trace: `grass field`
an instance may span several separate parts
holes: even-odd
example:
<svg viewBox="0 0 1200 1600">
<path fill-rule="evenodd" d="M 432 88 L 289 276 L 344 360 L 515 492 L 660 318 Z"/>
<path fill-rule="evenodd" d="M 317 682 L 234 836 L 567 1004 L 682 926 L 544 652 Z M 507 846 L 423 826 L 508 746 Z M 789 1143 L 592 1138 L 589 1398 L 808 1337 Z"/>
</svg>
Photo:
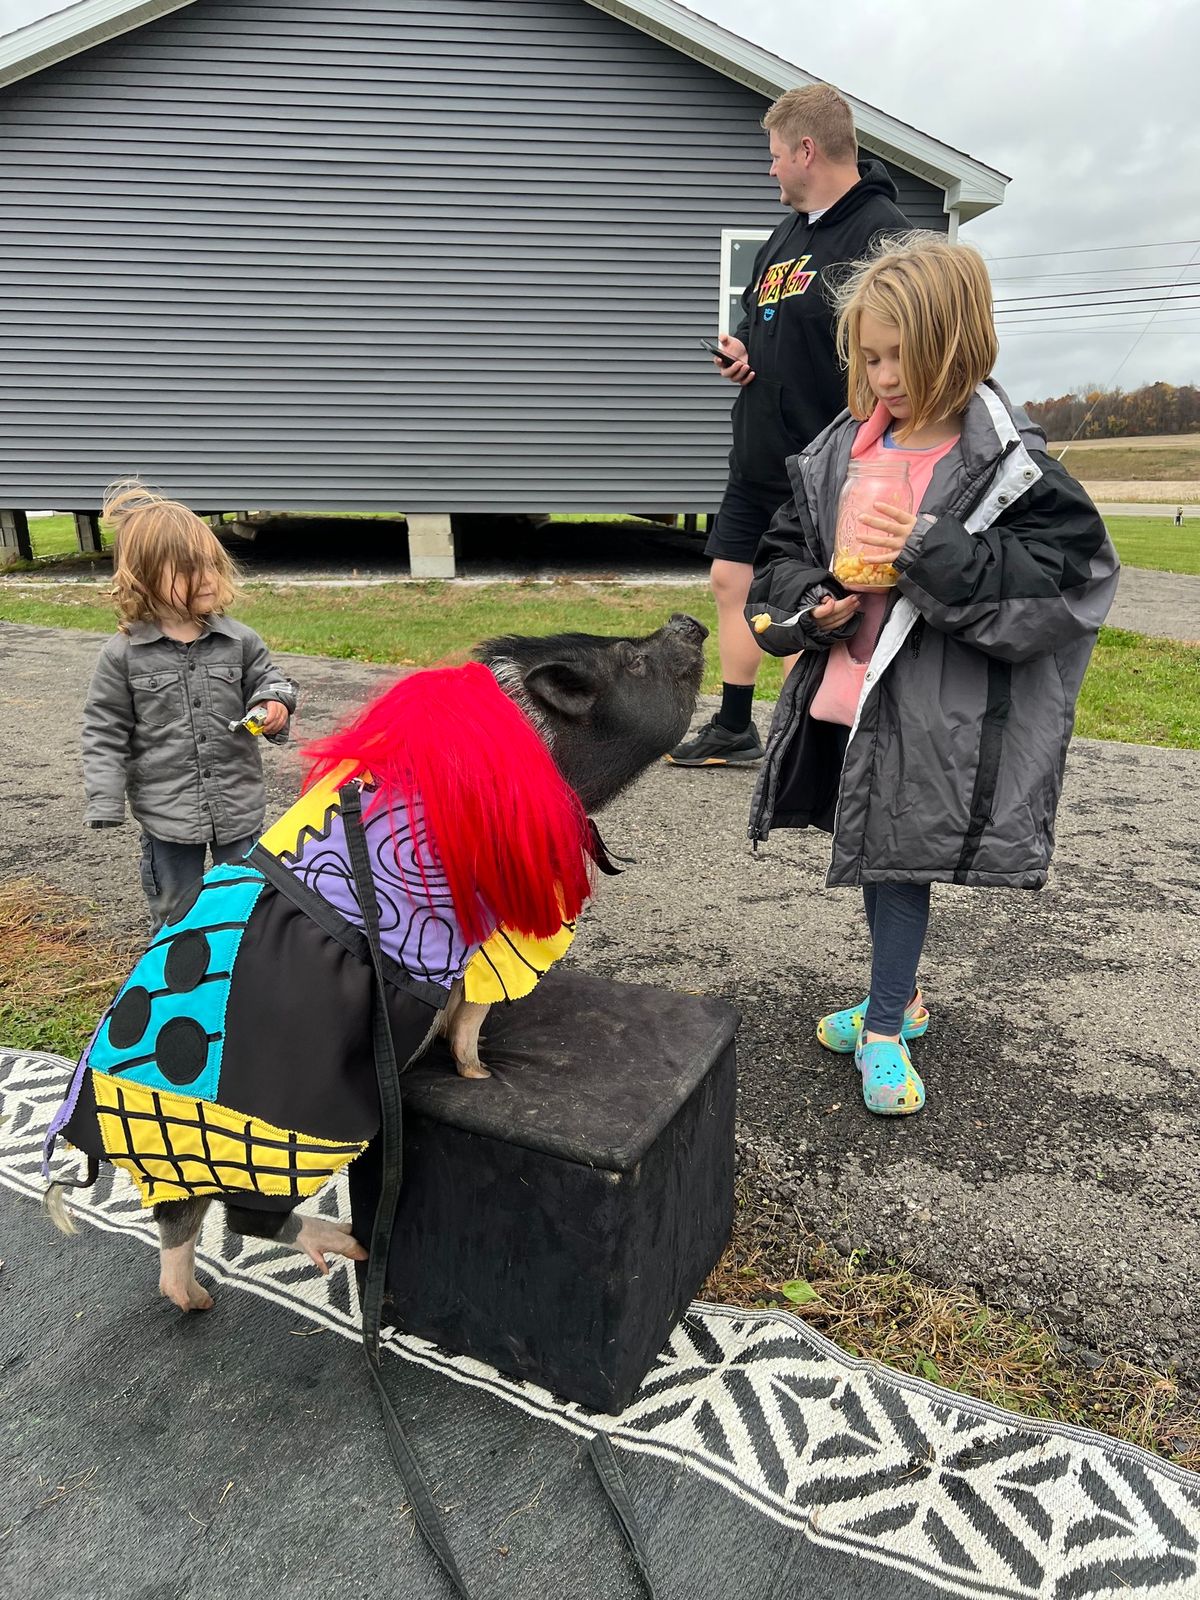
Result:
<svg viewBox="0 0 1200 1600">
<path fill-rule="evenodd" d="M 1056 457 L 1066 448 L 1064 463 L 1074 476 L 1089 482 L 1138 479 L 1153 481 L 1200 479 L 1200 453 L 1195 446 L 1174 443 L 1150 445 L 1134 441 L 1111 440 L 1050 447 Z"/>
<path fill-rule="evenodd" d="M 467 586 L 433 583 L 384 585 L 366 589 L 251 587 L 240 598 L 236 614 L 256 629 L 274 650 L 413 666 L 464 659 L 477 640 L 502 632 L 578 631 L 604 633 L 645 633 L 658 627 L 672 609 L 689 611 L 715 631 L 715 608 L 708 588 L 594 587 L 574 583 Z M 1077 731 L 1081 736 L 1185 748 L 1200 748 L 1200 648 L 1104 628 L 1080 698 Z M 110 632 L 113 617 L 99 585 L 61 585 L 35 591 L 0 586 L 0 620 Z M 781 662 L 767 656 L 759 681 L 763 698 L 775 698 L 781 682 Z M 719 669 L 714 648 L 708 647 L 705 692 L 719 690 Z"/>
</svg>

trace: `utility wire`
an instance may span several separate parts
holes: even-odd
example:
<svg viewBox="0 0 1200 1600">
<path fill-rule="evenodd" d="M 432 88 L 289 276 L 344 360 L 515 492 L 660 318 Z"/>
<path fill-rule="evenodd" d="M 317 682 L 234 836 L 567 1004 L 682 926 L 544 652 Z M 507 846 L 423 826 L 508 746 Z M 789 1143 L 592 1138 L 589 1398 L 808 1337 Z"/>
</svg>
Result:
<svg viewBox="0 0 1200 1600">
<path fill-rule="evenodd" d="M 1153 312 L 1111 376 L 1069 439 L 1064 445 L 1057 460 L 1061 461 L 1084 428 L 1098 405 L 1105 392 L 1110 392 L 1121 372 L 1148 333 L 1161 308 L 1156 308 Z M 1200 241 L 1193 241 L 1196 245 L 1188 262 L 1181 270 L 1180 275 L 1189 268 L 1200 254 Z"/>
<path fill-rule="evenodd" d="M 1060 290 L 1042 294 L 1021 294 L 1005 297 L 995 302 L 997 307 L 1015 305 L 1033 301 L 1087 298 L 1112 293 L 1114 289 L 1122 286 L 1109 285 L 1101 288 L 1074 291 L 1070 290 Z M 1200 288 L 1200 280 L 1188 280 L 1184 283 L 1177 279 L 1170 283 L 1124 286 L 1127 293 L 1141 293 L 1164 290 L 1172 291 L 1178 288 Z"/>
<path fill-rule="evenodd" d="M 988 261 L 1003 261 L 1037 259 L 1047 259 L 1076 254 L 1097 254 L 1106 252 L 1193 246 L 1200 245 L 1200 239 L 1186 239 L 1131 245 L 1076 248 L 1058 251 L 1047 251 L 1014 255 L 986 257 Z M 1194 254 L 1187 266 L 1195 259 Z"/>
<path fill-rule="evenodd" d="M 1139 325 L 1131 324 L 1113 328 L 1053 329 L 1048 331 L 1056 334 L 1074 332 L 1086 333 L 1089 337 L 1119 334 L 1136 331 Z M 1193 329 L 1165 329 L 1147 330 L 1149 337 L 1167 337 L 1178 339 L 1200 336 L 1200 325 Z M 1045 328 L 1006 328 L 1000 331 L 1001 340 L 1038 335 L 1044 338 L 1048 335 Z"/>
<path fill-rule="evenodd" d="M 1119 274 L 1160 272 L 1166 270 L 1174 270 L 1189 263 L 1172 262 L 1148 264 L 1144 266 L 1101 268 L 1090 271 L 1082 269 L 1072 272 L 1051 272 L 992 277 L 992 283 L 1008 283 L 1030 281 L 1047 281 L 1061 278 L 1086 279 L 1111 277 Z"/>
<path fill-rule="evenodd" d="M 1167 309 L 1176 306 L 1185 310 L 1196 308 L 1188 303 L 1200 299 L 1200 295 L 1192 293 L 1175 297 L 1144 301 L 1112 299 L 1095 302 L 1096 306 L 1121 306 L 1125 309 L 1118 312 L 1105 312 L 1094 310 L 1092 306 L 1064 305 L 1060 304 L 1016 307 L 1007 310 L 1001 307 L 995 308 L 995 316 L 1005 318 L 1021 318 L 1047 315 L 1053 318 L 1060 313 L 1081 316 L 1108 316 L 1127 315 L 1141 309 L 1146 311 Z"/>
</svg>

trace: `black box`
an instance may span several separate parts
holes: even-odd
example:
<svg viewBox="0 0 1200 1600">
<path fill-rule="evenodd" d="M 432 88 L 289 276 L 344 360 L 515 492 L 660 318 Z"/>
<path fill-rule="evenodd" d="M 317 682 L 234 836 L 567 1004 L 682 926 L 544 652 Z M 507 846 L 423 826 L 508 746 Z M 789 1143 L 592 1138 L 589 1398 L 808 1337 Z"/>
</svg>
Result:
<svg viewBox="0 0 1200 1600">
<path fill-rule="evenodd" d="M 461 1080 L 442 1044 L 404 1075 L 404 1180 L 389 1262 L 386 1322 L 604 1413 L 625 1408 L 729 1239 L 733 1213 L 736 1012 L 725 1002 L 554 969 L 527 1000 L 492 1008 L 480 1053 L 494 1075 L 488 1080 Z M 377 1142 L 350 1168 L 355 1236 L 368 1239 L 378 1191 Z"/>
</svg>

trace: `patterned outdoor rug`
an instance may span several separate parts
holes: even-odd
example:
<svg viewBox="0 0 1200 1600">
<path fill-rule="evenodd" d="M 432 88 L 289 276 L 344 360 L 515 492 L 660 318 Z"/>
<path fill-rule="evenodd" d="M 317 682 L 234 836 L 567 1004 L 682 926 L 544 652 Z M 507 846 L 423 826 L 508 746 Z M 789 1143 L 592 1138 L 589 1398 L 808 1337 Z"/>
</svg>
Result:
<svg viewBox="0 0 1200 1600">
<path fill-rule="evenodd" d="M 480 1534 L 468 1517 L 506 1525 L 507 1453 L 544 1451 L 547 1426 L 576 1441 L 605 1430 L 624 1464 L 661 1595 L 716 1600 L 751 1592 L 765 1600 L 832 1597 L 1124 1597 L 1136 1592 L 1170 1600 L 1200 1597 L 1200 1478 L 1131 1447 L 1073 1427 L 1037 1424 L 844 1354 L 792 1315 L 693 1305 L 630 1408 L 616 1419 L 594 1415 L 419 1340 L 393 1336 L 387 1343 L 405 1365 L 397 1383 L 430 1382 L 432 1396 L 412 1434 L 427 1461 L 467 1436 L 494 1439 L 489 1463 L 460 1450 L 454 1471 L 468 1470 L 467 1512 L 450 1534 L 480 1594 L 605 1600 L 639 1593 L 636 1579 L 619 1561 L 606 1576 L 555 1578 L 521 1556 L 518 1525 Z M 122 1338 L 137 1351 L 119 1411 L 96 1389 L 95 1411 L 110 1418 L 101 1450 L 121 1455 L 121 1427 L 139 1428 L 138 1385 L 169 1330 L 188 1324 L 170 1350 L 200 1385 L 210 1362 L 236 1372 L 246 1332 L 233 1336 L 234 1320 L 151 1313 L 156 1274 L 148 1249 L 59 1241 L 28 1204 L 20 1236 L 45 1241 L 24 1258 L 9 1241 L 3 1284 L 30 1280 L 23 1328 L 5 1311 L 3 1336 L 44 1396 L 56 1361 L 92 1382 L 84 1351 L 107 1339 L 102 1387 L 119 1386 Z M 299 1375 L 306 1370 L 294 1324 L 357 1341 L 355 1285 L 345 1263 L 323 1279 L 280 1246 L 228 1234 L 214 1207 L 197 1251 L 201 1279 L 266 1302 L 253 1334 L 256 1360 L 274 1338 Z M 58 1057 L 0 1052 L 0 1186 L 37 1201 L 42 1131 L 63 1090 L 70 1064 Z M 14 1523 L 6 1541 L 23 1574 L 13 1594 L 140 1595 L 161 1599 L 228 1592 L 218 1583 L 164 1585 L 152 1554 L 127 1588 L 74 1578 L 73 1554 L 55 1541 L 57 1576 L 48 1579 L 38 1545 L 20 1540 L 36 1529 L 17 1474 L 16 1508 L 0 1507 L 0 1523 Z M 80 1223 L 152 1248 L 154 1225 L 126 1180 L 109 1172 L 72 1204 Z M 71 1256 L 80 1306 L 132 1297 L 139 1324 L 118 1304 L 91 1344 L 57 1352 L 56 1340 L 83 1337 L 63 1302 L 60 1244 Z M 621 1543 L 599 1499 L 580 1510 L 578 1449 L 562 1457 L 574 1476 L 569 1551 L 583 1534 L 595 1549 Z M 433 1600 L 446 1592 L 408 1531 L 390 1557 L 394 1581 L 409 1567 L 421 1576 L 391 1590 Z M 343 1418 L 348 1408 L 327 1386 L 347 1363 L 335 1341 L 315 1340 L 322 1386 L 315 1396 Z M 286 1595 L 341 1594 L 337 1572 L 301 1562 Z M 121 1504 L 116 1487 L 104 1504 L 109 1521 L 117 1507 L 139 1549 L 150 1550 L 149 1519 Z M 268 1449 L 287 1454 L 300 1409 L 290 1404 Z M 372 1485 L 392 1472 L 377 1438 L 363 1470 Z M 48 1481 L 40 1444 L 24 1428 L 22 1461 Z M 2 1415 L 29 1405 L 30 1388 L 13 1389 L 6 1371 Z M 502 1559 L 472 1564 L 471 1541 L 478 1536 Z M 349 1495 L 347 1445 L 342 1439 L 337 1489 Z M 349 1216 L 346 1195 L 330 1191 L 322 1209 Z M 250 1549 L 256 1530 L 244 1520 L 234 1547 Z M 354 1403 L 371 1412 L 364 1374 Z M 384 1548 L 394 1532 L 385 1525 L 374 1533 Z M 304 1416 L 321 1416 L 309 1393 Z M 248 1593 L 243 1574 L 227 1591 Z"/>
</svg>

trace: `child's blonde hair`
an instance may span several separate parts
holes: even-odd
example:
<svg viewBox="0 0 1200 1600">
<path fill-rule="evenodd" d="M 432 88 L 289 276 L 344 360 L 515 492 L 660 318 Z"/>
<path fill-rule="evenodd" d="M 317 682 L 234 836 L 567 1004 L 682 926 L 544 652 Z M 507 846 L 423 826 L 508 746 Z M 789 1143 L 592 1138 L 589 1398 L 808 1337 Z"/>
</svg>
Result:
<svg viewBox="0 0 1200 1600">
<path fill-rule="evenodd" d="M 115 532 L 114 571 L 112 592 L 123 632 L 131 622 L 151 620 L 162 613 L 167 575 L 185 584 L 186 614 L 198 623 L 204 619 L 195 609 L 195 596 L 208 570 L 217 576 L 217 602 L 204 614 L 222 613 L 233 601 L 238 573 L 234 562 L 206 523 L 182 503 L 167 499 L 135 478 L 114 483 L 105 492 L 102 516 Z"/>
<path fill-rule="evenodd" d="M 865 421 L 875 407 L 859 338 L 860 321 L 864 312 L 899 330 L 901 379 L 912 413 L 910 432 L 963 412 L 978 384 L 991 374 L 997 358 L 998 344 L 993 315 L 991 285 L 983 259 L 975 249 L 929 232 L 914 232 L 885 241 L 838 285 L 837 351 L 848 372 L 848 404 L 853 416 Z"/>
</svg>

